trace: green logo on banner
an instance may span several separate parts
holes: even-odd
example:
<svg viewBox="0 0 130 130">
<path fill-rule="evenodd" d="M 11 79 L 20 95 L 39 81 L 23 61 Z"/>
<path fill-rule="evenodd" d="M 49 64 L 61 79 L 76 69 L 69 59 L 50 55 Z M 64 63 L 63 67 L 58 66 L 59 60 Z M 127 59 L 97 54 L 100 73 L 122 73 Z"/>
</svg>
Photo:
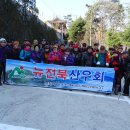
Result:
<svg viewBox="0 0 130 130">
<path fill-rule="evenodd" d="M 19 79 L 23 78 L 27 77 L 26 76 L 25 72 L 22 66 L 20 68 L 16 67 L 15 69 L 14 67 L 14 71 L 13 69 L 9 75 L 10 80 L 12 78 L 21 78 Z"/>
</svg>

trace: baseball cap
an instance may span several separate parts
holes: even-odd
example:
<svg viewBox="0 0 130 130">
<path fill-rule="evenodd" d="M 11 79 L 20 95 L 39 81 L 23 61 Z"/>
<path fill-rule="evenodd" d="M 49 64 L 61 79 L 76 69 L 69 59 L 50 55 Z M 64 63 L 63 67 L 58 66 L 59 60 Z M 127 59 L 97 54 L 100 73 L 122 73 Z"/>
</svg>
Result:
<svg viewBox="0 0 130 130">
<path fill-rule="evenodd" d="M 74 44 L 73 47 L 74 48 L 79 48 L 78 44 Z"/>
</svg>

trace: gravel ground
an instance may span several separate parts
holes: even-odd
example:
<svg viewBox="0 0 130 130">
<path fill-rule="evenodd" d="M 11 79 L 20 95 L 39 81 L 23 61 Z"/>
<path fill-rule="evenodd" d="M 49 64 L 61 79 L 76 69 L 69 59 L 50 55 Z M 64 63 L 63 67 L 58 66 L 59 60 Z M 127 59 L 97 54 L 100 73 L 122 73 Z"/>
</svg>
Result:
<svg viewBox="0 0 130 130">
<path fill-rule="evenodd" d="M 40 88 L 27 87 L 21 86 L 2 86 L 0 89 L 0 123 L 10 125 L 26 127 L 43 130 L 130 130 L 130 102 L 129 98 L 125 97 L 121 97 L 121 99 L 119 102 L 117 96 L 99 94 L 88 92 L 71 91 Z"/>
</svg>

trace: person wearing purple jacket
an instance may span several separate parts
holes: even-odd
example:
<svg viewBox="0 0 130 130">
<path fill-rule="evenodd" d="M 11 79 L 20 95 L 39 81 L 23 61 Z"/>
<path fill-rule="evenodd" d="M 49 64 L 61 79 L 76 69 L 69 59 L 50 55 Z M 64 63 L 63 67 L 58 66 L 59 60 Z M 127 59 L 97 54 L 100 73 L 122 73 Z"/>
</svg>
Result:
<svg viewBox="0 0 130 130">
<path fill-rule="evenodd" d="M 41 53 L 40 48 L 40 46 L 39 45 L 35 45 L 34 47 L 34 51 L 31 52 L 30 61 L 33 63 L 43 63 L 42 51 Z"/>
<path fill-rule="evenodd" d="M 5 70 L 6 66 L 6 60 L 7 56 L 6 47 L 7 44 L 6 39 L 2 38 L 0 40 L 0 87 L 2 84 L 2 72 L 3 74 L 3 79 L 4 77 L 3 83 L 6 84 L 7 84 L 6 79 L 6 68 Z"/>
<path fill-rule="evenodd" d="M 67 48 L 65 51 L 64 55 L 62 57 L 62 62 L 61 60 L 62 65 L 67 66 L 73 66 L 75 62 L 74 56 L 71 54 L 69 49 Z"/>
</svg>

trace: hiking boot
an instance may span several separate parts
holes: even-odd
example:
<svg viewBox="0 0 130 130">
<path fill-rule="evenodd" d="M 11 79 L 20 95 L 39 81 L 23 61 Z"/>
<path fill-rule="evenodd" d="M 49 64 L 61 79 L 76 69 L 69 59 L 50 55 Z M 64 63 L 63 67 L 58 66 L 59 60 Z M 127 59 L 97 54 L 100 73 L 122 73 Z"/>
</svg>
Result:
<svg viewBox="0 0 130 130">
<path fill-rule="evenodd" d="M 117 95 L 118 95 L 118 91 L 115 91 L 114 94 Z"/>
<path fill-rule="evenodd" d="M 0 86 L 2 86 L 2 83 L 0 81 Z"/>
<path fill-rule="evenodd" d="M 124 92 L 123 96 L 129 96 L 129 94 L 125 94 Z"/>
</svg>

